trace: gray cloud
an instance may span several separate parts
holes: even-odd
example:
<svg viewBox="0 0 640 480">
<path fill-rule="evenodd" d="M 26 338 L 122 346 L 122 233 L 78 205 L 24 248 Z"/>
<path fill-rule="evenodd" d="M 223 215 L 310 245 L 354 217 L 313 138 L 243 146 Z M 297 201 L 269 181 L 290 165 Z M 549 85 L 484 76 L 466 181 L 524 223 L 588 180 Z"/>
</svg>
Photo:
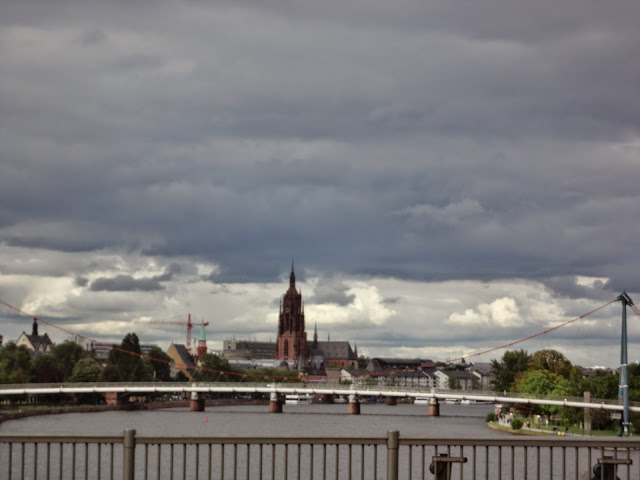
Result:
<svg viewBox="0 0 640 480">
<path fill-rule="evenodd" d="M 113 292 L 128 291 L 155 291 L 164 289 L 164 286 L 160 282 L 157 277 L 147 278 L 134 278 L 128 275 L 118 275 L 118 276 L 107 278 L 99 278 L 93 281 L 90 288 L 91 291 L 109 291 Z"/>
<path fill-rule="evenodd" d="M 166 268 L 165 272 L 160 275 L 149 277 L 135 278 L 129 275 L 118 275 L 114 277 L 102 278 L 97 278 L 91 282 L 90 290 L 98 292 L 103 291 L 117 292 L 136 291 L 150 292 L 161 290 L 165 288 L 162 282 L 170 281 L 174 275 L 182 272 L 180 265 L 173 263 Z"/>
<path fill-rule="evenodd" d="M 591 283 L 583 284 L 578 283 L 577 277 L 555 277 L 545 281 L 545 285 L 552 290 L 555 295 L 566 297 L 574 299 L 587 298 L 595 299 L 603 301 L 610 300 L 616 297 L 619 292 L 615 293 L 608 281 L 594 280 Z"/>
<path fill-rule="evenodd" d="M 99 312 L 99 292 L 163 292 L 182 277 L 229 285 L 282 281 L 283 266 L 293 258 L 320 279 L 312 302 L 349 307 L 353 299 L 340 279 L 352 276 L 365 280 L 392 278 L 417 282 L 529 280 L 542 282 L 557 301 L 604 300 L 621 290 L 638 291 L 636 251 L 640 137 L 640 67 L 633 61 L 640 46 L 640 11 L 629 0 L 518 4 L 504 0 L 460 6 L 445 0 L 403 0 L 393 5 L 375 0 L 316 5 L 275 2 L 131 2 L 125 5 L 57 1 L 7 2 L 0 20 L 4 56 L 0 72 L 3 124 L 0 135 L 0 248 L 17 249 L 47 261 L 17 262 L 2 256 L 0 266 L 3 275 L 69 277 Z M 167 268 L 161 276 L 137 277 L 138 267 L 109 278 L 100 257 L 106 252 L 143 260 L 161 258 Z M 398 292 L 388 296 L 387 307 L 406 308 L 405 297 Z M 604 285 L 577 283 L 577 277 L 605 278 Z"/>
<path fill-rule="evenodd" d="M 314 288 L 313 295 L 308 298 L 307 303 L 311 302 L 312 303 L 321 304 L 330 303 L 342 306 L 349 305 L 355 299 L 355 295 L 348 293 L 349 288 L 342 279 L 335 277 L 331 277 L 329 278 L 320 278 L 317 285 Z"/>
</svg>

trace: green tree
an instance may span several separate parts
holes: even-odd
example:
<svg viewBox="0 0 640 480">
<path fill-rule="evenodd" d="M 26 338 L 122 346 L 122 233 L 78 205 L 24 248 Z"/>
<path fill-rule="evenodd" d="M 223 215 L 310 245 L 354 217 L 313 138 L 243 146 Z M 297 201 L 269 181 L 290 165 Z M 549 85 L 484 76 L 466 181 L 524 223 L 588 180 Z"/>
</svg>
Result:
<svg viewBox="0 0 640 480">
<path fill-rule="evenodd" d="M 96 382 L 99 380 L 102 373 L 102 368 L 98 362 L 94 359 L 89 357 L 86 357 L 79 360 L 76 364 L 69 378 L 69 381 L 74 382 Z"/>
<path fill-rule="evenodd" d="M 370 360 L 369 357 L 363 356 L 365 355 L 360 355 L 358 358 L 358 369 L 366 369 L 366 368 L 368 365 Z"/>
<path fill-rule="evenodd" d="M 569 381 L 560 375 L 549 371 L 540 369 L 541 370 L 531 370 L 521 373 L 517 378 L 515 384 L 515 390 L 520 393 L 538 396 L 566 396 L 570 393 L 569 386 Z M 560 407 L 538 405 L 532 409 L 538 413 L 552 414 L 560 411 Z"/>
<path fill-rule="evenodd" d="M 242 376 L 243 375 L 237 375 L 225 373 L 226 372 L 235 372 L 240 373 L 229 364 L 228 360 L 221 358 L 214 354 L 208 353 L 200 357 L 199 362 L 200 368 L 193 373 L 193 380 L 207 382 L 222 381 L 226 382 L 233 381 L 240 381 Z"/>
<path fill-rule="evenodd" d="M 630 401 L 640 401 L 640 363 L 635 362 L 628 365 L 628 369 L 629 397 Z M 615 375 L 618 379 L 619 379 L 619 375 Z"/>
<path fill-rule="evenodd" d="M 619 387 L 619 376 L 616 374 L 603 372 L 581 379 L 580 386 L 573 394 L 577 396 L 582 396 L 583 392 L 587 391 L 591 393 L 591 397 L 595 399 L 615 399 L 618 397 Z"/>
<path fill-rule="evenodd" d="M 72 372 L 69 378 L 69 382 L 95 382 L 100 380 L 102 375 L 102 366 L 93 358 L 88 356 L 81 359 L 76 363 Z M 104 397 L 98 393 L 79 393 L 74 396 L 77 403 L 97 404 L 104 401 Z"/>
<path fill-rule="evenodd" d="M 448 388 L 458 390 L 462 389 L 460 380 L 458 378 L 450 376 L 448 379 Z"/>
<path fill-rule="evenodd" d="M 79 345 L 73 342 L 66 341 L 53 347 L 51 354 L 55 359 L 58 369 L 61 373 L 64 381 L 67 381 L 71 375 L 76 364 L 79 360 L 86 357 L 87 355 L 86 351 Z"/>
<path fill-rule="evenodd" d="M 115 364 L 108 364 L 103 368 L 99 378 L 99 382 L 117 382 L 121 381 L 120 376 L 118 369 Z"/>
<path fill-rule="evenodd" d="M 116 377 L 118 381 L 123 382 L 146 381 L 151 381 L 153 376 L 153 368 L 148 361 L 143 361 L 138 338 L 135 333 L 128 333 L 123 339 L 119 346 L 115 345 L 110 351 L 107 360 L 108 365 L 113 365 L 115 368 L 116 375 L 113 375 L 114 371 L 110 369 L 104 374 L 112 378 Z"/>
<path fill-rule="evenodd" d="M 58 363 L 55 357 L 51 354 L 43 354 L 38 356 L 33 360 L 30 381 L 36 383 L 59 383 L 63 381 L 63 376 L 58 367 Z"/>
<path fill-rule="evenodd" d="M 299 372 L 295 371 L 285 371 L 274 368 L 265 368 L 261 369 L 248 369 L 245 376 L 242 381 L 255 382 L 267 382 L 269 383 L 286 381 L 287 382 L 299 382 L 304 381 L 299 376 Z"/>
<path fill-rule="evenodd" d="M 491 383 L 493 387 L 496 391 L 512 391 L 515 381 L 517 375 L 527 370 L 528 368 L 529 354 L 524 350 L 505 351 L 501 360 L 491 360 L 491 367 L 494 378 Z"/>
<path fill-rule="evenodd" d="M 155 378 L 156 380 L 165 382 L 171 380 L 170 371 L 171 373 L 171 358 L 163 351 L 158 347 L 153 347 L 149 352 L 148 357 L 153 369 Z"/>
<path fill-rule="evenodd" d="M 544 370 L 561 376 L 568 379 L 573 367 L 570 361 L 561 353 L 553 349 L 545 349 L 534 352 L 529 358 L 528 365 L 531 370 Z"/>
<path fill-rule="evenodd" d="M 21 383 L 28 383 L 32 365 L 30 354 L 27 348 L 23 345 L 18 347 L 14 342 L 9 342 L 5 347 L 0 350 L 0 383 L 10 384 Z"/>
<path fill-rule="evenodd" d="M 479 379 L 477 378 L 473 378 L 471 381 L 471 390 L 477 390 L 475 391 L 482 390 L 482 385 Z"/>
</svg>

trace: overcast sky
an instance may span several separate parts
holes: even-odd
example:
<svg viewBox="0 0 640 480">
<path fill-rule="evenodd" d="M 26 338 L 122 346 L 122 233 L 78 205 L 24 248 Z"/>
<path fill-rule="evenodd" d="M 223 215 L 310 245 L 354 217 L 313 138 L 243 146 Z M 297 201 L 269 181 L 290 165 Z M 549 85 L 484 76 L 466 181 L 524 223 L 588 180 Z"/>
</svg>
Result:
<svg viewBox="0 0 640 480">
<path fill-rule="evenodd" d="M 316 324 L 320 338 L 348 340 L 366 355 L 450 359 L 514 341 L 589 312 L 626 290 L 639 301 L 640 167 L 640 7 L 636 0 L 490 1 L 413 0 L 385 1 L 151 1 L 1 0 L 0 15 L 0 299 L 66 329 L 100 341 L 117 342 L 134 330 L 144 343 L 184 343 L 184 327 L 167 325 L 144 326 L 138 321 L 185 321 L 188 314 L 207 322 L 208 346 L 218 349 L 227 338 L 275 340 L 279 300 L 287 289 L 292 259 L 303 296 L 309 338 Z M 619 363 L 620 303 L 517 348 L 558 348 L 572 361 L 586 366 Z M 2 307 L 0 330 L 6 342 L 31 329 L 31 319 Z M 630 360 L 640 361 L 640 320 L 630 312 Z M 68 334 L 43 325 L 40 329 L 61 342 Z M 473 359 L 485 362 L 504 353 L 500 351 Z"/>
</svg>

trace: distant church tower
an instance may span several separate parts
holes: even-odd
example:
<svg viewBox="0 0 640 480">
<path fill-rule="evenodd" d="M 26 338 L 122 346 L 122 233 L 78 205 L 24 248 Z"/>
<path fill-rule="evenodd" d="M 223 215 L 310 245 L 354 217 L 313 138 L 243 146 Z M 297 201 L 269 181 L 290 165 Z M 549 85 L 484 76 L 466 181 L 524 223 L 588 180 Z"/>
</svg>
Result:
<svg viewBox="0 0 640 480">
<path fill-rule="evenodd" d="M 282 299 L 280 306 L 278 332 L 276 350 L 276 359 L 281 360 L 297 360 L 301 358 L 305 361 L 307 354 L 307 342 L 304 317 L 304 307 L 301 293 L 298 293 L 295 286 L 295 277 L 293 261 L 292 263 L 289 288 Z"/>
<path fill-rule="evenodd" d="M 207 349 L 205 333 L 204 326 L 204 320 L 202 319 L 199 338 L 197 346 L 197 358 L 199 358 L 203 356 L 203 355 L 207 353 Z"/>
</svg>

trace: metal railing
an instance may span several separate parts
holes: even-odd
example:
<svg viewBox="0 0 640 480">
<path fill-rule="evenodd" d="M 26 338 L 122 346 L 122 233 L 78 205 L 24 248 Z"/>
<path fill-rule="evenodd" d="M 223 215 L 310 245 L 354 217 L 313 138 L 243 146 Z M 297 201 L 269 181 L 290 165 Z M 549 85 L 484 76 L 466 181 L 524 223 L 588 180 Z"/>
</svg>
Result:
<svg viewBox="0 0 640 480">
<path fill-rule="evenodd" d="M 120 479 L 124 480 L 205 479 L 258 479 L 262 480 L 291 479 L 367 479 L 395 480 L 432 479 L 544 479 L 640 479 L 640 440 L 625 438 L 539 437 L 519 437 L 500 439 L 428 439 L 404 438 L 396 431 L 387 432 L 386 436 L 363 438 L 328 437 L 318 438 L 242 437 L 153 437 L 136 435 L 135 430 L 126 430 L 118 436 L 0 435 L 0 478 L 9 480 L 22 479 Z"/>
</svg>

